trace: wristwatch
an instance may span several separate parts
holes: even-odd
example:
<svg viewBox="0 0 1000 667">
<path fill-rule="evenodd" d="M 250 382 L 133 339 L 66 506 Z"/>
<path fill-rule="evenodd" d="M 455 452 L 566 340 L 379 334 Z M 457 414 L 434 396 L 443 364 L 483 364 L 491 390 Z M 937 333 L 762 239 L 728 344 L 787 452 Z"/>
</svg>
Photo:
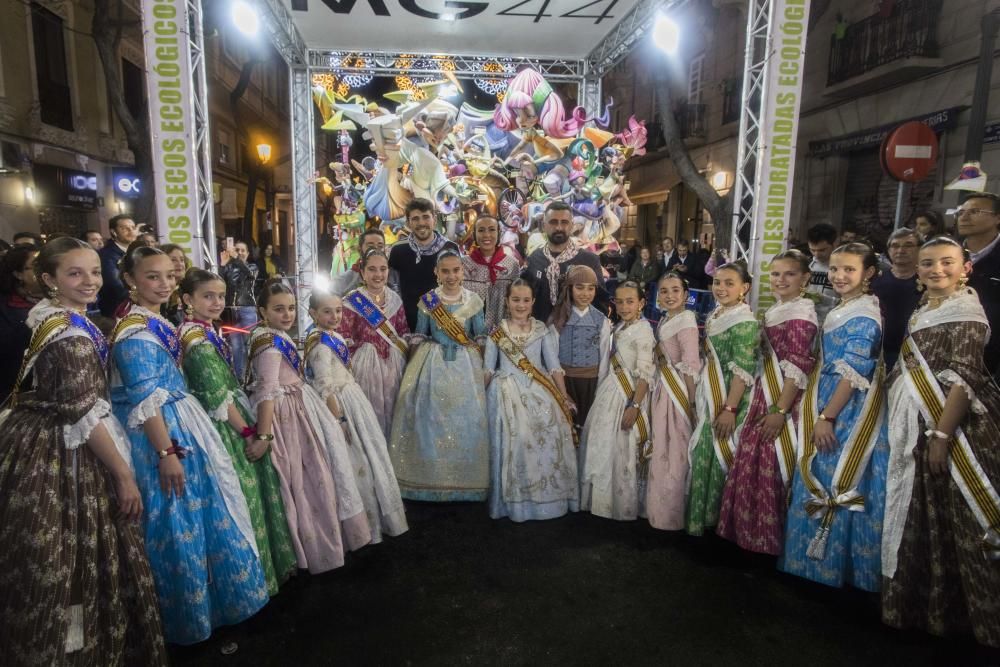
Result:
<svg viewBox="0 0 1000 667">
<path fill-rule="evenodd" d="M 269 442 L 274 440 L 274 434 L 266 434 L 258 433 L 256 437 L 257 439 L 262 441 Z"/>
<path fill-rule="evenodd" d="M 832 425 L 836 422 L 836 419 L 832 417 L 827 417 L 825 414 L 821 413 L 818 416 L 818 420 L 828 422 Z"/>
<path fill-rule="evenodd" d="M 776 404 L 772 404 L 769 409 L 769 414 L 780 414 L 786 417 L 790 412 L 787 410 L 782 408 Z"/>
<path fill-rule="evenodd" d="M 730 405 L 724 405 L 723 408 L 724 411 L 734 414 L 734 415 L 738 413 L 738 407 L 728 406 Z"/>
<path fill-rule="evenodd" d="M 629 403 L 627 407 L 629 408 L 633 408 L 638 410 L 640 409 L 640 405 L 633 400 Z"/>
</svg>

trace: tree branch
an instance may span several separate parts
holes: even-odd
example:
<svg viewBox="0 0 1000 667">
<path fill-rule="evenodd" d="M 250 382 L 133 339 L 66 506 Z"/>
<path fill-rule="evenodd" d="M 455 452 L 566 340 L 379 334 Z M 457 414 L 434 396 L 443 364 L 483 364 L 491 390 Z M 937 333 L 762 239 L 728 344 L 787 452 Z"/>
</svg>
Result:
<svg viewBox="0 0 1000 667">
<path fill-rule="evenodd" d="M 661 77 L 658 81 L 657 95 L 659 115 L 666 147 L 670 157 L 683 183 L 693 191 L 710 213 L 715 231 L 717 246 L 725 247 L 729 244 L 732 225 L 732 190 L 722 197 L 696 167 L 685 144 L 680 127 L 673 110 L 673 100 L 669 83 L 666 79 Z"/>
</svg>

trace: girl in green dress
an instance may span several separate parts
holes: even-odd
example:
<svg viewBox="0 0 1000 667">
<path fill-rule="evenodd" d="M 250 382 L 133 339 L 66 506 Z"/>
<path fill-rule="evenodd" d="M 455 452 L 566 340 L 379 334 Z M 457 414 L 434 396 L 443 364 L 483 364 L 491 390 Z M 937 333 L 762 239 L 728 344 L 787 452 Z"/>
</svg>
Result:
<svg viewBox="0 0 1000 667">
<path fill-rule="evenodd" d="M 690 468 L 686 529 L 691 535 L 701 535 L 705 528 L 716 526 L 726 476 L 734 458 L 740 430 L 746 415 L 750 396 L 746 389 L 752 386 L 756 371 L 759 325 L 745 299 L 752 280 L 743 264 L 731 263 L 718 268 L 714 277 L 712 290 L 718 305 L 706 322 L 705 361 L 696 394 L 697 412 L 701 419 L 693 432 L 689 448 Z"/>
<path fill-rule="evenodd" d="M 186 317 L 178 332 L 183 346 L 183 368 L 190 389 L 209 414 L 227 449 L 238 475 L 247 503 L 270 595 L 277 593 L 279 585 L 295 571 L 296 560 L 280 491 L 280 482 L 270 459 L 267 443 L 254 439 L 256 431 L 249 403 L 234 374 L 232 355 L 228 345 L 214 329 L 212 322 L 219 318 L 225 306 L 226 283 L 216 274 L 197 268 L 188 271 L 178 287 Z"/>
</svg>

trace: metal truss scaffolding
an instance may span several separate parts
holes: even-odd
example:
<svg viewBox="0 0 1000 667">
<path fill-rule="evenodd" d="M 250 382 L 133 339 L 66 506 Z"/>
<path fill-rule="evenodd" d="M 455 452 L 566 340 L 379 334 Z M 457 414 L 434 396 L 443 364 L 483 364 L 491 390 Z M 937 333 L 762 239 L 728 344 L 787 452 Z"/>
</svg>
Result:
<svg viewBox="0 0 1000 667">
<path fill-rule="evenodd" d="M 194 236 L 201 235 L 203 266 L 214 267 L 217 259 L 211 160 L 211 147 L 208 104 L 208 95 L 203 34 L 202 0 L 186 0 L 186 12 L 188 24 L 188 39 L 192 80 L 193 114 L 193 144 L 195 159 L 195 184 L 198 219 Z"/>
<path fill-rule="evenodd" d="M 459 78 L 484 77 L 483 65 L 489 62 L 500 60 L 514 71 L 523 66 L 531 66 L 552 82 L 580 82 L 583 77 L 583 62 L 574 60 L 516 57 L 498 57 L 479 55 L 412 53 L 336 51 L 309 51 L 309 63 L 314 72 L 334 70 L 344 74 L 361 73 L 379 76 L 418 75 L 441 75 L 449 73 Z"/>
<path fill-rule="evenodd" d="M 732 260 L 743 260 L 751 267 L 755 266 L 753 254 L 758 231 L 754 215 L 758 196 L 759 170 L 763 166 L 759 160 L 763 137 L 764 102 L 767 98 L 767 68 L 771 35 L 773 0 L 750 0 L 748 8 L 744 71 L 733 201 L 734 206 L 731 252 Z"/>
<path fill-rule="evenodd" d="M 315 126 L 313 104 L 311 92 L 311 75 L 308 67 L 298 66 L 291 69 L 290 102 L 292 125 L 292 144 L 294 211 L 297 264 L 297 304 L 300 338 L 304 339 L 306 329 L 310 321 L 308 310 L 309 296 L 312 290 L 318 265 L 317 258 L 318 229 L 316 195 L 313 179 L 315 168 Z"/>
</svg>

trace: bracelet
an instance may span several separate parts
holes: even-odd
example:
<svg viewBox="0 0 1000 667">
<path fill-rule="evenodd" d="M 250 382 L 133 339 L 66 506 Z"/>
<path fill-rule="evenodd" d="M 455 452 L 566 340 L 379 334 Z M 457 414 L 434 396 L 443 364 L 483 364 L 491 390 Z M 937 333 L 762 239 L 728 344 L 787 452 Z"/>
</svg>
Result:
<svg viewBox="0 0 1000 667">
<path fill-rule="evenodd" d="M 273 441 L 274 437 L 273 433 L 271 434 L 266 434 L 256 433 L 256 439 L 267 442 Z"/>
<path fill-rule="evenodd" d="M 924 435 L 928 438 L 935 438 L 950 441 L 953 437 L 939 430 L 933 429 L 929 429 L 924 432 Z"/>
<path fill-rule="evenodd" d="M 728 405 L 724 405 L 723 408 L 724 411 L 731 413 L 735 415 L 738 413 L 738 407 L 733 407 Z"/>
<path fill-rule="evenodd" d="M 163 450 L 158 450 L 157 453 L 160 459 L 163 460 L 172 455 L 176 455 L 178 459 L 182 459 L 186 457 L 187 451 L 185 448 L 178 445 L 177 441 L 172 439 L 171 442 L 171 446 Z"/>
<path fill-rule="evenodd" d="M 787 410 L 782 408 L 776 404 L 772 404 L 769 409 L 769 414 L 779 414 L 783 416 L 787 416 L 790 412 Z"/>
<path fill-rule="evenodd" d="M 243 428 L 240 433 L 241 437 L 246 438 L 253 435 L 257 435 L 257 429 L 256 425 L 248 425 Z"/>
<path fill-rule="evenodd" d="M 626 409 L 631 408 L 633 408 L 637 410 L 641 410 L 640 405 L 633 400 L 626 407 Z"/>
</svg>

